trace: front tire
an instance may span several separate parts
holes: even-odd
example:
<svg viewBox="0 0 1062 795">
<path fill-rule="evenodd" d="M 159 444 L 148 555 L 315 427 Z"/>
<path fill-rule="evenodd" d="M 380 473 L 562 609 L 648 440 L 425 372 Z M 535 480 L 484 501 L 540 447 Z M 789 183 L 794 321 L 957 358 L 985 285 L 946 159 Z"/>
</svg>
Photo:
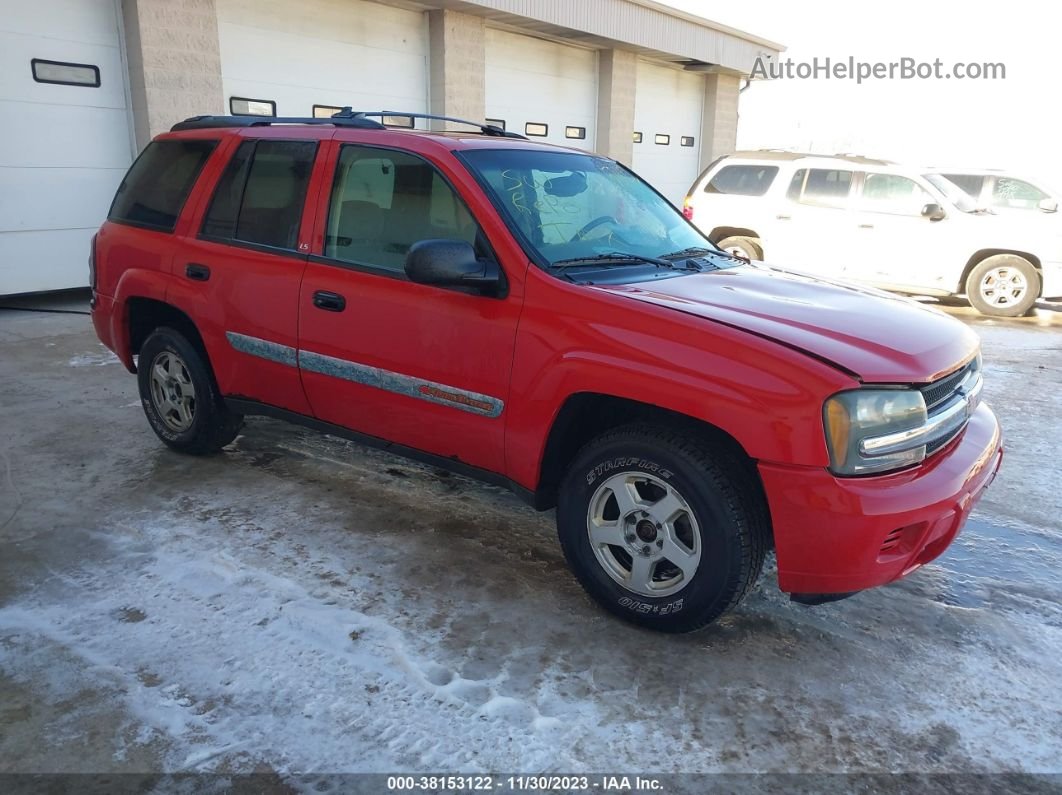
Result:
<svg viewBox="0 0 1062 795">
<path fill-rule="evenodd" d="M 763 261 L 763 251 L 762 244 L 758 238 L 754 238 L 742 236 L 732 236 L 720 240 L 716 245 L 723 250 L 735 255 L 751 261 Z"/>
<path fill-rule="evenodd" d="M 1040 288 L 1039 275 L 1032 263 L 1020 256 L 1007 254 L 989 256 L 972 269 L 966 281 L 967 297 L 973 307 L 985 315 L 1000 317 L 1019 317 L 1028 313 L 1036 302 Z"/>
<path fill-rule="evenodd" d="M 603 608 L 631 622 L 663 632 L 678 633 L 698 630 L 738 604 L 759 576 L 769 536 L 766 509 L 747 469 L 733 457 L 714 450 L 698 438 L 664 426 L 636 424 L 610 431 L 589 442 L 576 456 L 561 485 L 557 510 L 558 534 L 567 562 L 584 588 Z"/>
<path fill-rule="evenodd" d="M 170 327 L 159 327 L 150 334 L 141 347 L 138 360 L 138 384 L 142 405 L 151 427 L 162 441 L 179 452 L 200 455 L 215 453 L 234 440 L 242 424 L 242 416 L 227 411 L 205 356 L 179 332 Z"/>
</svg>

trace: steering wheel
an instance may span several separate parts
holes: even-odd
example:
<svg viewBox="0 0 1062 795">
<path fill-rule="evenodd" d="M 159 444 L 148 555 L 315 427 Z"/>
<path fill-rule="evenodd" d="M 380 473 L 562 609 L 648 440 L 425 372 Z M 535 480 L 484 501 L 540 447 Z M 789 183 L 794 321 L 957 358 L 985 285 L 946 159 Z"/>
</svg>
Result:
<svg viewBox="0 0 1062 795">
<path fill-rule="evenodd" d="M 575 242 L 583 240 L 588 233 L 602 225 L 608 223 L 618 227 L 619 223 L 613 216 L 603 215 L 591 220 L 575 233 L 569 242 Z"/>
</svg>

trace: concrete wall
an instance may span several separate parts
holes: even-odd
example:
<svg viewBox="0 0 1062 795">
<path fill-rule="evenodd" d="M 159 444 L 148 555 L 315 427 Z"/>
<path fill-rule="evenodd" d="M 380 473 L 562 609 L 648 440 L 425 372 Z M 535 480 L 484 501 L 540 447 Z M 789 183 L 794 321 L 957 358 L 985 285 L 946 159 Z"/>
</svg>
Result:
<svg viewBox="0 0 1062 795">
<path fill-rule="evenodd" d="M 479 121 L 486 116 L 485 88 L 485 22 L 483 18 L 448 10 L 428 11 L 429 35 L 429 113 Z M 446 129 L 445 123 L 433 123 L 433 129 Z"/>
<path fill-rule="evenodd" d="M 636 87 L 637 78 L 636 74 L 637 58 L 633 52 L 613 49 L 601 51 L 599 57 L 596 151 L 630 166 L 632 162 Z"/>
<path fill-rule="evenodd" d="M 176 122 L 193 115 L 224 112 L 217 18 L 214 0 L 123 0 L 122 9 L 135 137 L 138 150 L 142 149 L 153 136 L 168 129 Z"/>
<path fill-rule="evenodd" d="M 735 151 L 738 119 L 738 104 L 741 78 L 735 75 L 718 73 L 705 75 L 705 93 L 702 122 L 702 144 L 700 152 L 700 166 L 702 170 L 718 157 Z"/>
</svg>

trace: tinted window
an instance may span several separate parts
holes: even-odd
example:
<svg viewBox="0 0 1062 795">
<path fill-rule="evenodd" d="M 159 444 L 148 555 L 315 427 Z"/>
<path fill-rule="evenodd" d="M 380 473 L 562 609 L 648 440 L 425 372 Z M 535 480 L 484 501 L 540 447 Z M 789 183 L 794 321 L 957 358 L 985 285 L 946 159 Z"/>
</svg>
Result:
<svg viewBox="0 0 1062 795">
<path fill-rule="evenodd" d="M 1049 197 L 1047 194 L 1029 183 L 1021 180 L 999 176 L 993 189 L 991 203 L 993 207 L 1001 207 L 1023 209 L 1037 209 L 1040 201 Z"/>
<path fill-rule="evenodd" d="M 166 231 L 173 230 L 189 193 L 207 159 L 217 144 L 216 140 L 168 140 L 152 142 L 136 160 L 119 187 L 108 215 L 109 220 L 131 223 Z"/>
<path fill-rule="evenodd" d="M 324 255 L 341 260 L 375 266 L 398 272 L 403 271 L 406 254 L 413 243 L 427 239 L 455 239 L 477 244 L 478 227 L 464 203 L 436 170 L 420 158 L 401 152 L 348 145 L 341 150 L 331 197 Z"/>
<path fill-rule="evenodd" d="M 828 169 L 809 169 L 800 200 L 803 203 L 827 207 L 843 207 L 846 203 L 851 186 L 852 172 L 848 171 Z"/>
<path fill-rule="evenodd" d="M 758 196 L 764 195 L 771 184 L 778 171 L 777 166 L 744 165 L 746 166 L 728 166 L 723 168 L 714 176 L 705 188 L 706 193 Z"/>
<path fill-rule="evenodd" d="M 976 175 L 952 174 L 944 174 L 943 176 L 953 183 L 970 196 L 975 199 L 979 198 L 981 193 L 985 177 Z"/>
<path fill-rule="evenodd" d="M 803 188 L 807 172 L 807 169 L 799 169 L 794 174 L 791 180 L 786 194 L 787 198 L 793 201 L 799 201 Z"/>
<path fill-rule="evenodd" d="M 905 177 L 891 174 L 870 173 L 865 176 L 861 200 L 861 209 L 872 212 L 918 216 L 925 204 L 934 201 L 915 181 Z"/>
<path fill-rule="evenodd" d="M 295 249 L 306 191 L 316 150 L 316 142 L 264 141 L 246 141 L 239 147 L 219 182 L 203 225 L 202 233 L 210 237 L 235 240 L 291 250 Z"/>
</svg>

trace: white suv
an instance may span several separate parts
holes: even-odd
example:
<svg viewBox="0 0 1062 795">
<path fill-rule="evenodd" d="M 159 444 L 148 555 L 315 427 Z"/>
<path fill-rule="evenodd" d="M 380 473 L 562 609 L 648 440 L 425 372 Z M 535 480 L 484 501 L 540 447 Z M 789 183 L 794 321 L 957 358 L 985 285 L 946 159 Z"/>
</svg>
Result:
<svg viewBox="0 0 1062 795">
<path fill-rule="evenodd" d="M 936 296 L 966 295 L 975 308 L 984 314 L 1011 317 L 1026 314 L 1038 298 L 1062 298 L 1062 235 L 1045 225 L 984 212 L 965 193 L 940 174 L 926 174 L 886 161 L 848 155 L 831 157 L 770 150 L 738 153 L 717 160 L 697 178 L 685 200 L 683 212 L 720 247 L 753 260 L 763 259 L 826 276 L 865 283 L 900 293 Z"/>
</svg>

